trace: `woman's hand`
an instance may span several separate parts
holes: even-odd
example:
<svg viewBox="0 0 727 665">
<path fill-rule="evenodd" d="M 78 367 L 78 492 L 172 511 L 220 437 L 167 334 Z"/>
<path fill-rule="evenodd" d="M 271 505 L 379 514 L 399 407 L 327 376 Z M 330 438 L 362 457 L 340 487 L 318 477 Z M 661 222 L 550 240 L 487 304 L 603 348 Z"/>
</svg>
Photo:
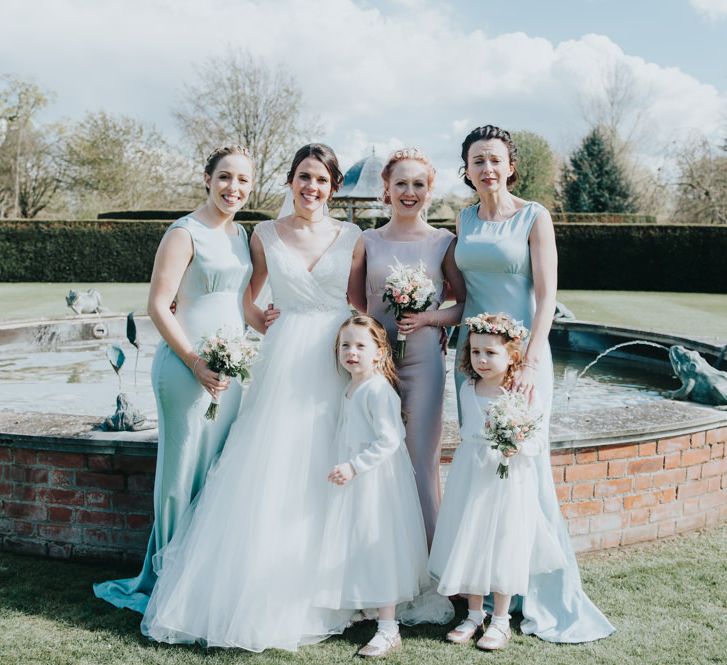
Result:
<svg viewBox="0 0 727 665">
<path fill-rule="evenodd" d="M 213 398 L 217 398 L 220 393 L 228 389 L 230 384 L 230 378 L 226 377 L 220 380 L 217 372 L 212 371 L 204 360 L 199 356 L 195 354 L 191 367 L 194 375 L 197 380 L 202 386 Z"/>
<path fill-rule="evenodd" d="M 266 329 L 270 327 L 280 315 L 281 311 L 275 308 L 273 303 L 269 303 L 266 310 L 264 312 L 264 324 Z"/>
<path fill-rule="evenodd" d="M 328 475 L 327 480 L 340 486 L 344 485 L 352 479 L 355 474 L 355 470 L 350 462 L 346 462 L 335 466 Z"/>
<path fill-rule="evenodd" d="M 411 334 L 420 329 L 429 325 L 428 320 L 428 312 L 409 312 L 404 314 L 401 319 L 395 322 L 400 333 L 407 335 Z"/>
<path fill-rule="evenodd" d="M 533 402 L 535 391 L 535 386 L 536 372 L 534 368 L 529 365 L 522 365 L 515 373 L 511 390 L 514 392 L 522 393 L 530 404 L 534 403 Z"/>
</svg>

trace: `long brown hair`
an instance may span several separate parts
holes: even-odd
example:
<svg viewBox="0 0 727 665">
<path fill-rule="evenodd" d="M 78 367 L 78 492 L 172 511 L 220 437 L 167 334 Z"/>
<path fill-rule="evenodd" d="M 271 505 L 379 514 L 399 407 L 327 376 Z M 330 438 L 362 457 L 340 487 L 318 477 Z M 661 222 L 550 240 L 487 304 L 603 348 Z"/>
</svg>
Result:
<svg viewBox="0 0 727 665">
<path fill-rule="evenodd" d="M 350 326 L 357 326 L 365 328 L 371 336 L 376 346 L 381 353 L 381 357 L 376 368 L 379 373 L 381 373 L 397 392 L 399 392 L 399 381 L 390 346 L 387 333 L 383 326 L 373 317 L 363 314 L 357 314 L 344 321 L 340 327 L 336 337 L 334 350 L 337 363 L 341 332 L 346 328 Z"/>
</svg>

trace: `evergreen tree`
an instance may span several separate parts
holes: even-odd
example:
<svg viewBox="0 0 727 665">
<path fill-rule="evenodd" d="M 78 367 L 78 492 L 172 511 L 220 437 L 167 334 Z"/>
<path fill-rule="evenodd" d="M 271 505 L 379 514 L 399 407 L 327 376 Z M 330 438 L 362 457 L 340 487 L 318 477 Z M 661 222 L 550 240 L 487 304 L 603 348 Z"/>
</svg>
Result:
<svg viewBox="0 0 727 665">
<path fill-rule="evenodd" d="M 517 169 L 519 178 L 512 191 L 513 194 L 524 199 L 539 202 L 547 208 L 552 209 L 555 196 L 556 167 L 553 153 L 546 139 L 531 131 L 518 131 L 511 134 L 517 149 Z"/>
<path fill-rule="evenodd" d="M 569 160 L 570 164 L 563 171 L 561 196 L 564 210 L 568 212 L 601 212 L 624 213 L 635 212 L 634 197 L 631 185 L 616 157 L 612 142 L 605 132 L 599 128 L 594 128 L 583 140 L 580 146 L 572 154 Z"/>
</svg>

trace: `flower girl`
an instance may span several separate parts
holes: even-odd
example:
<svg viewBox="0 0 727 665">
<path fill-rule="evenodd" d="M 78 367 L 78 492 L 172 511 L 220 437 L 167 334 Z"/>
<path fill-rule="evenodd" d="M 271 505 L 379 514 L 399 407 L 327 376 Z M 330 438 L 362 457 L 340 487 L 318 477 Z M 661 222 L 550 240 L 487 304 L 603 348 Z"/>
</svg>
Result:
<svg viewBox="0 0 727 665">
<path fill-rule="evenodd" d="M 351 376 L 342 401 L 336 436 L 338 464 L 328 474 L 331 487 L 320 560 L 321 579 L 315 605 L 335 609 L 378 610 L 378 629 L 374 637 L 358 653 L 363 656 L 383 656 L 402 645 L 394 610 L 397 603 L 414 600 L 428 584 L 426 536 L 411 463 L 405 447 L 400 398 L 394 388 L 397 380 L 386 332 L 374 318 L 359 314 L 343 323 L 335 342 L 338 362 Z"/>
<path fill-rule="evenodd" d="M 538 501 L 538 480 L 532 458 L 541 452 L 547 444 L 547 432 L 543 432 L 524 399 L 508 392 L 523 355 L 523 344 L 528 330 L 504 314 L 493 315 L 485 313 L 465 320 L 468 332 L 461 369 L 472 378 L 461 386 L 460 395 L 462 414 L 461 443 L 452 462 L 432 546 L 429 568 L 438 585 L 438 591 L 443 595 L 468 594 L 468 617 L 446 636 L 449 641 L 460 643 L 469 641 L 482 626 L 486 616 L 483 610 L 483 596 L 494 594 L 494 611 L 489 626 L 477 643 L 480 649 L 491 650 L 504 648 L 511 638 L 508 609 L 512 595 L 527 595 L 530 575 L 555 570 L 565 565 L 565 557 L 555 534 L 544 517 Z"/>
</svg>

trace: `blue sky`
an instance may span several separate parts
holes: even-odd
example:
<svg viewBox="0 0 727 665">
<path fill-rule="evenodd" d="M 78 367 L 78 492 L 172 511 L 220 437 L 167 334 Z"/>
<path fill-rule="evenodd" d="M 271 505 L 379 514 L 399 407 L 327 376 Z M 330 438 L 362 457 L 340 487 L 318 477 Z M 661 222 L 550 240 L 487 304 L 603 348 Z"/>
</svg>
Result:
<svg viewBox="0 0 727 665">
<path fill-rule="evenodd" d="M 636 99 L 623 122 L 639 159 L 650 168 L 662 167 L 678 141 L 693 141 L 701 135 L 715 142 L 727 132 L 727 0 L 552 0 L 546 1 L 416 0 L 195 0 L 3 0 L 3 20 L 0 24 L 0 71 L 33 80 L 56 95 L 44 118 L 78 120 L 88 111 L 102 110 L 129 115 L 156 125 L 173 141 L 178 138 L 173 113 L 185 83 L 194 81 L 196 64 L 234 49 L 246 49 L 271 64 L 280 64 L 302 89 L 307 111 L 325 127 L 318 139 L 331 143 L 345 168 L 375 148 L 382 154 L 412 144 L 428 152 L 437 166 L 439 191 L 463 190 L 456 177 L 460 141 L 472 127 L 490 122 L 511 129 L 528 129 L 544 136 L 558 154 L 565 155 L 576 146 L 594 120 L 593 112 L 610 72 L 622 72 L 631 80 Z"/>
</svg>

